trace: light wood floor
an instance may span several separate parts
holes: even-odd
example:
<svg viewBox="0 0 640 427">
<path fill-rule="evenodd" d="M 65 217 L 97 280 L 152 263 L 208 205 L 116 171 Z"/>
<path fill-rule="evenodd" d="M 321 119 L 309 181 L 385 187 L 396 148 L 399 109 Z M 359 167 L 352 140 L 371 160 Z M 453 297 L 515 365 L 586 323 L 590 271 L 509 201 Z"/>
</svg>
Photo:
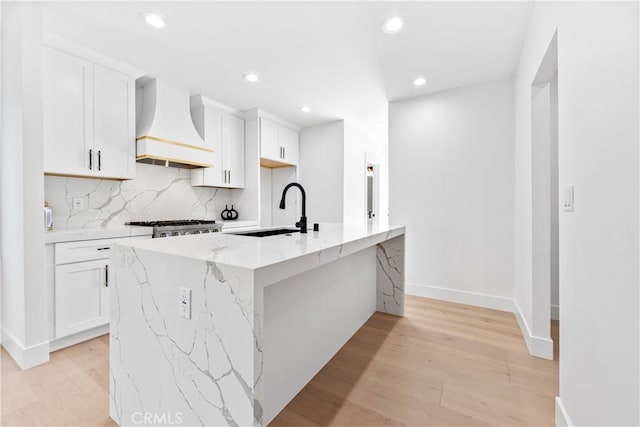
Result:
<svg viewBox="0 0 640 427">
<path fill-rule="evenodd" d="M 273 421 L 270 426 L 347 426 L 406 425 L 410 426 L 443 425 L 554 425 L 554 398 L 558 392 L 558 360 L 548 361 L 529 356 L 513 314 L 415 297 L 407 297 L 407 316 L 402 318 L 376 313 Z M 114 426 L 108 415 L 108 335 L 52 353 L 51 362 L 22 372 L 3 349 L 2 358 L 1 425 Z M 551 334 L 557 340 L 558 324 L 554 321 Z"/>
</svg>

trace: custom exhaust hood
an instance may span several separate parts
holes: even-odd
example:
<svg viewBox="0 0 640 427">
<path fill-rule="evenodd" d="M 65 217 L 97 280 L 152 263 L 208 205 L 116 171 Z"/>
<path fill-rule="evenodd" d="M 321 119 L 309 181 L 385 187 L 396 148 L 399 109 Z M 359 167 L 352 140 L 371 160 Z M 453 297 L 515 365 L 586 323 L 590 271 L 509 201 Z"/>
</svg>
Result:
<svg viewBox="0 0 640 427">
<path fill-rule="evenodd" d="M 161 80 L 156 79 L 152 80 L 146 80 L 136 90 L 137 123 L 136 128 L 136 158 L 138 162 L 184 168 L 192 168 L 213 167 L 211 163 L 213 148 L 208 146 L 195 129 L 190 113 L 190 96 L 188 91 L 177 88 Z"/>
</svg>

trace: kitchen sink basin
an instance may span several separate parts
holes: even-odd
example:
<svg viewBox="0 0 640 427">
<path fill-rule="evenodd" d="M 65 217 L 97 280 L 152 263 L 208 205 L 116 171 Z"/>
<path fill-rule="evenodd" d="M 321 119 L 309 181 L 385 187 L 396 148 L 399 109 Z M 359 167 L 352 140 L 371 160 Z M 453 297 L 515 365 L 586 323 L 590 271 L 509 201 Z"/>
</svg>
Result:
<svg viewBox="0 0 640 427">
<path fill-rule="evenodd" d="M 265 237 L 286 234 L 296 233 L 301 230 L 298 229 L 285 228 L 287 229 L 273 229 L 247 232 L 231 233 L 231 234 L 243 236 L 260 237 Z"/>
</svg>

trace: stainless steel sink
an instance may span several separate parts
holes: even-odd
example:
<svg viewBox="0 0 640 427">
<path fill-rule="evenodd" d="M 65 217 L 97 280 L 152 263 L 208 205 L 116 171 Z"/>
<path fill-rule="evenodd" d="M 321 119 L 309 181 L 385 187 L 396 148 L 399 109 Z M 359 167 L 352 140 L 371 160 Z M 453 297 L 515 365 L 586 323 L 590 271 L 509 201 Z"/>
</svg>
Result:
<svg viewBox="0 0 640 427">
<path fill-rule="evenodd" d="M 242 236 L 261 237 L 265 237 L 278 235 L 296 233 L 300 231 L 299 229 L 287 228 L 280 229 L 276 229 L 262 230 L 249 232 L 229 233 L 232 234 Z"/>
</svg>

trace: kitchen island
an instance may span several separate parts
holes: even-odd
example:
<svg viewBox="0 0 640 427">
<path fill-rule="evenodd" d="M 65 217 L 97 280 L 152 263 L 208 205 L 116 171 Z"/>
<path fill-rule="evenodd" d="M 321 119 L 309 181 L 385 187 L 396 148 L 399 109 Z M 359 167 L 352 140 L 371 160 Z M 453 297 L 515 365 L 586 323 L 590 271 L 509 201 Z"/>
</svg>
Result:
<svg viewBox="0 0 640 427">
<path fill-rule="evenodd" d="M 111 263 L 110 416 L 120 425 L 219 425 L 260 426 L 269 423 L 376 310 L 399 316 L 404 315 L 404 227 L 321 224 L 319 232 L 295 233 L 261 238 L 219 233 L 137 241 L 116 246 Z"/>
</svg>

